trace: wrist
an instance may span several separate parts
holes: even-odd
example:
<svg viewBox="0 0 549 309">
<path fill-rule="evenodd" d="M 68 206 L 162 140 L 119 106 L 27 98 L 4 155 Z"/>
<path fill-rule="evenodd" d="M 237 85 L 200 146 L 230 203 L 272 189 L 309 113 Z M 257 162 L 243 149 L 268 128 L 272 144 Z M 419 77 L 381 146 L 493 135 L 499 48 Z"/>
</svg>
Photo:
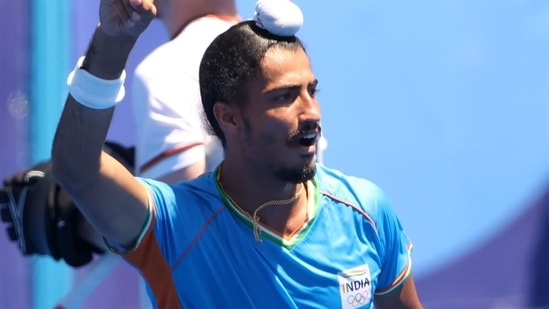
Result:
<svg viewBox="0 0 549 309">
<path fill-rule="evenodd" d="M 121 75 L 125 67 L 129 56 L 132 49 L 138 37 L 124 36 L 112 36 L 104 32 L 100 25 L 98 25 L 91 40 L 83 62 L 81 68 L 93 75 L 102 79 L 109 80 L 118 79 Z"/>
<path fill-rule="evenodd" d="M 82 69 L 82 65 L 85 61 L 85 57 L 81 57 L 78 61 L 76 66 L 67 79 L 67 84 L 69 87 L 69 92 L 74 99 L 80 104 L 92 109 L 107 109 L 113 107 L 123 99 L 125 94 L 124 81 L 125 83 L 125 71 L 123 70 L 116 79 L 104 79 L 92 74 L 88 70 Z"/>
</svg>

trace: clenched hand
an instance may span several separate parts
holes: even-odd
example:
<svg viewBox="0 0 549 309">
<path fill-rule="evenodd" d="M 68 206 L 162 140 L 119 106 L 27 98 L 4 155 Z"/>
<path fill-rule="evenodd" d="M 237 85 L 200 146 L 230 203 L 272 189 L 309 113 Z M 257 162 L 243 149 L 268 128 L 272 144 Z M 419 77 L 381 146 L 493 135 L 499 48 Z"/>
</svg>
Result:
<svg viewBox="0 0 549 309">
<path fill-rule="evenodd" d="M 154 4 L 154 0 L 101 0 L 99 13 L 100 17 L 100 22 L 102 30 L 107 34 L 111 36 L 126 36 L 137 37 L 145 30 L 157 13 L 157 10 Z"/>
</svg>

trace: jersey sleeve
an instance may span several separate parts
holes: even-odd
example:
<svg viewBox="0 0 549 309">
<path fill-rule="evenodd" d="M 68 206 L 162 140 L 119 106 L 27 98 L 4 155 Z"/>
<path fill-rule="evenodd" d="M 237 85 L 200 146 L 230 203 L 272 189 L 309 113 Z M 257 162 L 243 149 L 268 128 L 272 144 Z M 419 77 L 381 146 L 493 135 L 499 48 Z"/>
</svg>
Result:
<svg viewBox="0 0 549 309">
<path fill-rule="evenodd" d="M 399 219 L 388 199 L 381 193 L 382 197 L 378 202 L 378 211 L 376 220 L 380 241 L 382 247 L 380 251 L 381 263 L 381 271 L 376 292 L 376 295 L 381 295 L 388 294 L 406 280 L 410 274 L 412 262 L 411 258 L 412 244 L 405 232 Z"/>
<path fill-rule="evenodd" d="M 141 244 L 146 237 L 154 237 L 152 232 L 156 225 L 156 221 L 158 217 L 163 218 L 169 217 L 169 209 L 167 201 L 171 195 L 170 192 L 172 192 L 170 188 L 167 184 L 149 179 L 150 180 L 138 177 L 137 179 L 141 181 L 148 190 L 148 214 L 139 233 L 131 243 L 126 245 L 122 245 L 104 237 L 103 238 L 105 244 L 110 251 L 119 255 L 128 256 L 140 249 Z M 162 197 L 164 196 L 168 197 L 168 199 Z"/>
<path fill-rule="evenodd" d="M 124 259 L 131 265 L 138 270 L 141 275 L 145 280 L 150 299 L 154 308 L 181 308 L 172 271 L 173 259 L 170 249 L 166 244 L 174 241 L 168 237 L 175 234 L 172 229 L 175 224 L 170 217 L 175 209 L 175 202 L 173 189 L 167 184 L 149 179 L 138 178 L 147 188 L 149 195 L 149 218 L 143 227 L 142 231 L 133 245 L 134 247 L 125 252 L 121 252 Z"/>
<path fill-rule="evenodd" d="M 148 188 L 151 201 L 151 205 L 149 209 L 152 219 L 149 229 L 153 230 L 155 237 L 159 243 L 160 247 L 166 247 L 165 243 L 171 241 L 171 237 L 175 234 L 176 222 L 180 214 L 178 210 L 184 210 L 186 207 L 177 207 L 177 203 L 173 187 L 166 183 L 151 179 L 143 178 L 139 178 L 145 185 Z"/>
</svg>

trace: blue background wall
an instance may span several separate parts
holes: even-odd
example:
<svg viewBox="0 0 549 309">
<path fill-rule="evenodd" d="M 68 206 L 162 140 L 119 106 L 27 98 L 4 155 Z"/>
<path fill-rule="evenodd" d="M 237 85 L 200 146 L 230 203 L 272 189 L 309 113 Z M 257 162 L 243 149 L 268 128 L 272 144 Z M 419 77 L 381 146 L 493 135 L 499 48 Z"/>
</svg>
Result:
<svg viewBox="0 0 549 309">
<path fill-rule="evenodd" d="M 305 24 L 300 34 L 306 43 L 320 82 L 324 131 L 329 143 L 325 158 L 326 163 L 347 173 L 369 178 L 386 190 L 415 245 L 414 256 L 415 275 L 423 299 L 430 308 L 495 308 L 501 305 L 524 307 L 530 302 L 529 291 L 536 288 L 549 294 L 549 283 L 544 281 L 544 262 L 534 272 L 532 264 L 549 244 L 543 238 L 543 220 L 548 217 L 546 193 L 549 187 L 549 3 L 541 0 L 511 1 L 370 1 L 352 0 L 337 4 L 297 0 L 305 14 Z M 0 75 L 0 177 L 6 176 L 30 163 L 28 124 L 24 104 L 29 88 L 30 30 L 27 23 L 29 4 L 24 1 L 13 2 L 1 1 L 0 22 L 3 43 L 0 56 L 4 70 Z M 15 246 L 0 233 L 1 260 L 0 302 L 9 308 L 30 306 L 23 295 L 31 295 L 27 283 L 34 267 L 18 255 Z M 131 308 L 136 306 L 136 278 L 131 269 L 121 264 L 107 281 L 85 305 L 94 308 L 99 303 Z M 73 64 L 84 51 L 97 19 L 97 2 L 79 0 L 72 3 L 72 49 L 68 61 Z M 117 110 L 109 137 L 126 144 L 134 143 L 131 96 Z M 159 23 L 155 23 L 140 41 L 130 61 L 129 70 L 149 51 L 167 38 Z M 238 0 L 239 10 L 244 18 L 251 17 L 254 1 Z M 537 286 L 531 286 L 535 273 L 541 277 Z M 77 271 L 77 277 L 87 270 Z"/>
<path fill-rule="evenodd" d="M 29 57 L 29 31 L 26 13 L 28 9 L 28 1 L 0 1 L 0 11 L 2 15 L 0 19 L 0 66 L 2 70 L 0 77 L 0 142 L 0 176 L 6 176 L 10 173 L 24 167 L 28 164 L 27 141 L 28 90 L 27 86 L 29 69 L 28 61 Z M 0 306 L 7 308 L 29 308 L 28 286 L 27 281 L 29 276 L 28 261 L 20 257 L 19 252 L 14 244 L 7 241 L 7 236 L 1 228 L 0 235 L 0 279 Z"/>
</svg>

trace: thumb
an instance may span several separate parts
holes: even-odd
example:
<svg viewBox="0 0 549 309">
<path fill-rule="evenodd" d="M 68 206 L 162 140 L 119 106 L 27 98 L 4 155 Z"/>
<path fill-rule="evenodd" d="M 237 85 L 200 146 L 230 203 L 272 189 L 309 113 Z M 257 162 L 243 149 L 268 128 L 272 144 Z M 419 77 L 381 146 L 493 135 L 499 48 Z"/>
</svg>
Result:
<svg viewBox="0 0 549 309">
<path fill-rule="evenodd" d="M 157 12 L 157 8 L 154 4 L 154 0 L 130 0 L 129 2 L 133 9 L 141 13 L 146 12 L 148 12 L 154 16 L 156 16 Z"/>
</svg>

